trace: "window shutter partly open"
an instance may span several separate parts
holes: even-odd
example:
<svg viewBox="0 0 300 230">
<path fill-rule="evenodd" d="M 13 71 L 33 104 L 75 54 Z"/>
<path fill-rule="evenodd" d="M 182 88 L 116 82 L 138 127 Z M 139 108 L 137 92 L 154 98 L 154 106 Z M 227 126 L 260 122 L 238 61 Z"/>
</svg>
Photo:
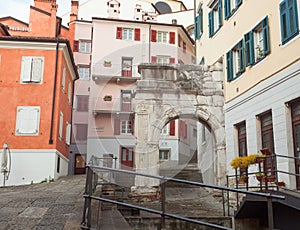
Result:
<svg viewBox="0 0 300 230">
<path fill-rule="evenodd" d="M 140 41 L 140 28 L 135 28 L 134 31 L 134 40 L 136 41 Z"/>
<path fill-rule="evenodd" d="M 32 63 L 32 59 L 33 58 L 24 56 L 23 58 L 22 56 L 22 62 L 21 77 L 21 81 L 24 82 L 30 82 L 31 78 L 31 71 Z"/>
<path fill-rule="evenodd" d="M 114 135 L 120 135 L 120 119 L 119 118 L 115 118 L 114 121 Z"/>
<path fill-rule="evenodd" d="M 266 55 L 270 53 L 270 45 L 269 34 L 268 21 L 268 17 L 266 17 L 263 21 L 263 27 L 262 31 L 263 30 L 264 46 L 264 54 Z"/>
<path fill-rule="evenodd" d="M 170 123 L 170 136 L 175 136 L 175 120 L 172 120 Z"/>
<path fill-rule="evenodd" d="M 117 27 L 116 38 L 117 39 L 122 39 L 122 27 Z"/>
<path fill-rule="evenodd" d="M 151 42 L 156 42 L 156 32 L 158 31 L 154 30 L 151 30 Z"/>
<path fill-rule="evenodd" d="M 79 41 L 78 40 L 74 40 L 73 51 L 74 52 L 78 52 L 79 50 Z"/>
<path fill-rule="evenodd" d="M 151 63 L 157 63 L 157 57 L 155 56 L 151 56 Z"/>
<path fill-rule="evenodd" d="M 169 43 L 171 44 L 175 44 L 175 32 L 170 32 L 169 35 Z"/>
<path fill-rule="evenodd" d="M 43 73 L 43 58 L 38 58 L 36 57 L 32 59 L 32 70 L 31 81 L 37 83 L 41 82 L 42 77 Z"/>
</svg>

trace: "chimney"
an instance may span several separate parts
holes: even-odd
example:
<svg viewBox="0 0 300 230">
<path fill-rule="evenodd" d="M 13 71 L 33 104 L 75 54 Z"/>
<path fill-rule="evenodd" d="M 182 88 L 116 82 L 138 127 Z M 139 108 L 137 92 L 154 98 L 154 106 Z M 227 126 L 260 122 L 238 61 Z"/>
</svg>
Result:
<svg viewBox="0 0 300 230">
<path fill-rule="evenodd" d="M 45 11 L 49 13 L 51 13 L 53 3 L 54 4 L 56 4 L 56 0 L 34 0 L 34 7 L 38 8 Z"/>
<path fill-rule="evenodd" d="M 78 19 L 78 13 L 79 5 L 79 1 L 75 0 L 77 1 L 71 1 L 71 11 L 70 18 L 70 22 L 74 21 Z"/>
<path fill-rule="evenodd" d="M 172 23 L 173 25 L 177 25 L 177 19 L 172 19 Z"/>
<path fill-rule="evenodd" d="M 114 0 L 111 0 L 107 2 L 108 9 L 107 10 L 108 14 L 108 18 L 119 18 L 120 10 L 120 3 L 118 1 Z"/>
<path fill-rule="evenodd" d="M 57 5 L 55 1 L 55 3 L 53 2 L 51 6 L 51 10 L 50 25 L 50 37 L 56 37 L 56 29 L 57 23 L 56 16 L 58 5 Z"/>
</svg>

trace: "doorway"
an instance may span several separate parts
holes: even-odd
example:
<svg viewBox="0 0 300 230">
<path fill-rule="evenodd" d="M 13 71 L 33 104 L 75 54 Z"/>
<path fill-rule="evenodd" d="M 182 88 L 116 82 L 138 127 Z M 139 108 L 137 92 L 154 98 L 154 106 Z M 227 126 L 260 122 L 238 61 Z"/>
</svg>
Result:
<svg viewBox="0 0 300 230">
<path fill-rule="evenodd" d="M 85 174 L 85 162 L 86 156 L 84 155 L 79 154 L 75 154 L 75 161 L 74 174 L 76 175 L 81 174 Z"/>
<path fill-rule="evenodd" d="M 134 154 L 133 147 L 121 147 L 121 158 L 120 156 L 121 162 L 121 168 L 123 169 L 127 169 L 132 170 L 134 167 Z"/>
</svg>

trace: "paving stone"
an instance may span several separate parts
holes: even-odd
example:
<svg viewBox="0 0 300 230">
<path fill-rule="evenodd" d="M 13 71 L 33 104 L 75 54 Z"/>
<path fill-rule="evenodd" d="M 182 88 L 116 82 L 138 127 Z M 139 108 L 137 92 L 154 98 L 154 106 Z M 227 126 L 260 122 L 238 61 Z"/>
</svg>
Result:
<svg viewBox="0 0 300 230">
<path fill-rule="evenodd" d="M 48 208 L 31 207 L 29 207 L 25 209 L 22 213 L 18 215 L 18 217 L 31 218 L 42 218 L 45 213 L 47 212 Z"/>
</svg>

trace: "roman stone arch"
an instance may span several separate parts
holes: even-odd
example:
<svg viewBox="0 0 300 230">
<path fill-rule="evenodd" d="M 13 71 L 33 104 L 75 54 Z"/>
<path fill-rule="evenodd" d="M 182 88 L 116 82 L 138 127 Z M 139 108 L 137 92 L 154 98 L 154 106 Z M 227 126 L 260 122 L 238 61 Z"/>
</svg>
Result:
<svg viewBox="0 0 300 230">
<path fill-rule="evenodd" d="M 223 105 L 224 105 L 223 88 L 222 68 L 220 64 L 208 67 L 196 65 L 169 65 L 141 64 L 138 69 L 141 74 L 141 80 L 138 80 L 135 95 L 135 125 L 136 147 L 135 166 L 137 171 L 154 175 L 159 175 L 159 160 L 158 158 L 160 130 L 171 120 L 181 117 L 191 117 L 196 119 L 209 128 L 214 140 L 214 153 L 215 155 L 213 164 L 215 177 L 214 183 L 219 185 L 224 184 L 225 178 L 226 168 L 224 120 Z M 135 186 L 142 187 L 150 187 L 157 186 L 158 181 L 141 177 L 136 177 Z"/>
</svg>

